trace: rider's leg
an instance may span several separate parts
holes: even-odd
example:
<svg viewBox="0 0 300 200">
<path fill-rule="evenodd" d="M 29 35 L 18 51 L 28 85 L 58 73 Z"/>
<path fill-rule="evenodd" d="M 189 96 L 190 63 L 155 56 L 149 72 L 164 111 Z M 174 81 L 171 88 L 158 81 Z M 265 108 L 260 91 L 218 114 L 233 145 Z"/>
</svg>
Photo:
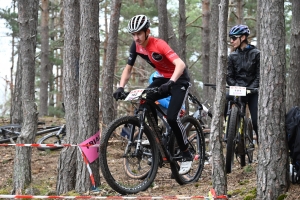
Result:
<svg viewBox="0 0 300 200">
<path fill-rule="evenodd" d="M 252 124 L 253 124 L 253 128 L 256 134 L 257 140 L 258 143 L 258 116 L 257 118 L 258 114 L 258 93 L 253 93 L 255 94 L 251 94 L 247 96 L 248 98 L 248 105 L 251 116 Z"/>
<path fill-rule="evenodd" d="M 177 81 L 175 85 L 173 86 L 172 86 L 170 103 L 169 106 L 167 113 L 167 120 L 172 129 L 174 133 L 181 151 L 183 151 L 187 150 L 188 146 L 188 140 L 182 122 L 181 124 L 180 114 L 181 108 L 188 94 L 188 86 Z"/>
<path fill-rule="evenodd" d="M 187 97 L 188 93 L 189 83 L 187 82 L 183 82 L 177 81 L 175 85 L 173 87 L 172 85 L 171 94 L 171 98 L 169 106 L 167 113 L 167 120 L 173 131 L 177 140 L 177 142 L 182 153 L 182 159 L 180 167 L 179 174 L 185 174 L 189 172 L 190 171 L 193 160 L 193 156 L 189 150 L 188 147 L 188 141 L 187 136 L 182 123 L 181 124 L 180 114 L 181 108 Z"/>
</svg>

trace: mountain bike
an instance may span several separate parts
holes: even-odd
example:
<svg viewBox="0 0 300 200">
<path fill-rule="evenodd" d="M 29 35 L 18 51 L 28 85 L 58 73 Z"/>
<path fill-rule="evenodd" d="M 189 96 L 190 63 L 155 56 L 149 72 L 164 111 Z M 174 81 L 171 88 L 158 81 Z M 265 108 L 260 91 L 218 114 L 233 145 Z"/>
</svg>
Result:
<svg viewBox="0 0 300 200">
<path fill-rule="evenodd" d="M 6 125 L 0 126 L 0 143 L 13 142 L 14 142 L 21 133 L 21 131 L 22 125 L 18 124 L 10 124 Z M 43 128 L 38 128 L 36 135 L 40 135 L 49 132 L 51 128 L 55 129 L 57 127 L 41 127 Z M 46 123 L 42 122 L 38 122 L 38 125 L 43 125 Z"/>
<path fill-rule="evenodd" d="M 211 107 L 209 106 L 208 108 L 202 103 L 197 99 L 197 97 L 190 93 L 188 93 L 189 100 L 193 103 L 196 108 L 194 113 L 190 115 L 192 116 L 199 121 L 199 122 L 202 127 L 203 132 L 205 135 L 210 133 L 210 131 L 206 125 L 207 124 L 203 121 L 207 120 L 205 118 L 209 117 L 212 118 L 212 114 L 210 110 Z"/>
<path fill-rule="evenodd" d="M 54 146 L 56 145 L 60 145 L 64 143 L 64 139 L 66 135 L 66 125 L 64 124 L 61 126 L 59 126 L 51 128 L 46 131 L 43 132 L 46 133 L 50 133 L 38 139 L 37 144 L 54 144 L 53 146 L 49 145 L 50 146 L 41 146 L 37 147 L 37 149 L 42 151 L 51 150 L 55 150 L 63 148 L 63 146 Z"/>
<path fill-rule="evenodd" d="M 201 126 L 197 120 L 191 116 L 186 116 L 181 119 L 189 141 L 189 150 L 194 155 L 194 159 L 191 170 L 186 175 L 179 175 L 180 162 L 182 159 L 181 152 L 177 144 L 176 139 L 171 129 L 166 120 L 158 124 L 150 108 L 152 106 L 163 116 L 167 115 L 153 102 L 147 101 L 145 97 L 148 93 L 153 93 L 158 92 L 158 88 L 147 88 L 134 90 L 124 96 L 125 100 L 131 102 L 135 109 L 134 115 L 121 117 L 111 122 L 101 135 L 100 146 L 100 168 L 105 179 L 112 189 L 124 195 L 129 194 L 134 194 L 145 190 L 150 187 L 154 180 L 158 171 L 158 167 L 169 165 L 172 173 L 176 181 L 182 185 L 197 181 L 200 177 L 204 166 L 205 146 L 204 137 Z M 123 134 L 124 127 L 128 130 L 128 134 Z"/>
<path fill-rule="evenodd" d="M 246 156 L 247 154 L 249 164 L 253 162 L 253 152 L 255 148 L 253 141 L 253 128 L 251 118 L 246 115 L 246 111 L 247 103 L 243 101 L 242 97 L 252 93 L 257 93 L 259 89 L 254 88 L 235 86 L 226 86 L 229 90 L 229 95 L 233 96 L 233 100 L 228 100 L 228 108 L 226 114 L 225 127 L 224 134 L 225 132 L 224 140 L 226 143 L 226 172 L 231 173 L 234 162 L 234 153 L 236 157 L 242 168 L 246 165 Z M 210 86 L 215 87 L 215 84 L 203 84 L 206 86 Z"/>
</svg>

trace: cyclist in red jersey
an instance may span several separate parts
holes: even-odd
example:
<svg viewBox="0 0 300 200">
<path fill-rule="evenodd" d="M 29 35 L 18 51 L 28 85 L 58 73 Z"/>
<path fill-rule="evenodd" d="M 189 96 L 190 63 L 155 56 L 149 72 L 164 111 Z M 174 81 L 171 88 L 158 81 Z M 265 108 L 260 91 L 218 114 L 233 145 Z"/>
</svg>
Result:
<svg viewBox="0 0 300 200">
<path fill-rule="evenodd" d="M 148 19 L 145 15 L 136 15 L 128 22 L 128 31 L 132 36 L 134 40 L 130 48 L 130 53 L 127 64 L 122 73 L 119 85 L 120 87 L 114 92 L 113 96 L 116 100 L 120 99 L 124 92 L 124 88 L 128 81 L 137 56 L 139 55 L 144 59 L 157 71 L 162 75 L 162 77 L 154 78 L 152 83 L 147 87 L 159 87 L 159 93 L 151 94 L 146 95 L 148 100 L 155 101 L 172 95 L 167 113 L 167 120 L 175 135 L 179 146 L 181 150 L 183 159 L 182 159 L 180 167 L 179 174 L 185 174 L 190 171 L 194 156 L 190 152 L 188 149 L 188 142 L 184 127 L 180 119 L 180 114 L 181 108 L 184 103 L 187 96 L 190 85 L 189 81 L 190 81 L 185 64 L 164 40 L 150 36 L 150 23 Z M 152 108 L 152 112 L 155 114 L 156 110 Z"/>
</svg>

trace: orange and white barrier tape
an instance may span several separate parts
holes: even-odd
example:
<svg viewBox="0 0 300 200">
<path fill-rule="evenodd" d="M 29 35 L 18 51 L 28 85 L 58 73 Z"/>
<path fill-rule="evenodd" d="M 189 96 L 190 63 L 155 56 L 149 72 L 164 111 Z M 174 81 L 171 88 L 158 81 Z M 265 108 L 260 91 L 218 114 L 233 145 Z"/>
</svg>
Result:
<svg viewBox="0 0 300 200">
<path fill-rule="evenodd" d="M 156 196 L 152 197 L 148 196 L 126 197 L 120 196 L 41 196 L 23 195 L 0 195 L 0 198 L 5 198 L 24 199 L 140 199 L 138 200 L 145 199 L 149 200 L 152 199 L 203 199 L 208 200 L 221 199 L 229 199 L 227 198 L 228 197 L 224 198 L 224 195 L 220 196 L 217 196 L 214 198 L 202 196 L 192 196 L 188 197 L 182 196 Z"/>
<path fill-rule="evenodd" d="M 89 163 L 85 155 L 82 151 L 81 148 L 78 147 L 78 148 L 81 153 L 83 157 L 83 159 L 85 163 L 87 166 L 88 171 L 90 175 L 91 182 L 93 186 L 92 190 L 96 190 L 95 181 L 94 177 L 93 176 L 92 171 L 89 165 Z"/>
<path fill-rule="evenodd" d="M 159 197 L 159 196 L 155 197 L 147 196 L 129 197 L 117 196 L 110 196 L 106 197 L 102 196 L 44 196 L 24 195 L 1 195 L 0 193 L 0 199 L 6 198 L 23 199 L 37 199 L 35 198 L 42 199 L 203 199 L 207 200 L 222 199 L 227 199 L 229 198 L 225 195 L 221 195 L 217 196 L 214 189 L 211 189 L 208 194 L 208 197 L 202 196 L 194 196 L 186 197 L 179 195 L 181 196 L 163 196 Z M 84 146 L 95 147 L 99 147 L 99 144 L 90 145 L 88 144 L 84 145 L 64 144 L 59 145 L 57 144 L 0 144 L 0 146 L 17 146 L 38 147 L 68 147 L 75 146 L 73 147 L 79 146 L 77 147 Z M 97 190 L 91 168 L 90 169 L 89 163 L 85 155 L 82 151 L 81 148 L 78 148 L 82 155 L 84 161 L 87 166 L 88 172 L 89 172 L 91 181 L 93 186 L 92 189 Z"/>
<path fill-rule="evenodd" d="M 47 196 L 21 195 L 0 195 L 0 199 L 2 198 L 6 198 L 25 199 L 33 199 L 37 198 L 42 199 L 203 199 L 207 200 L 224 199 L 228 199 L 226 195 L 221 195 L 217 196 L 214 190 L 215 189 L 211 189 L 208 197 L 202 196 L 189 196 L 191 197 L 179 195 L 175 196 L 156 196 L 150 197 L 152 196 L 139 196 L 135 197 L 121 196 Z"/>
<path fill-rule="evenodd" d="M 78 146 L 85 147 L 99 147 L 99 144 L 90 145 L 88 144 L 77 144 L 79 145 L 71 144 L 23 144 L 18 143 L 14 144 L 0 144 L 0 146 L 18 146 L 35 147 L 74 147 Z"/>
</svg>

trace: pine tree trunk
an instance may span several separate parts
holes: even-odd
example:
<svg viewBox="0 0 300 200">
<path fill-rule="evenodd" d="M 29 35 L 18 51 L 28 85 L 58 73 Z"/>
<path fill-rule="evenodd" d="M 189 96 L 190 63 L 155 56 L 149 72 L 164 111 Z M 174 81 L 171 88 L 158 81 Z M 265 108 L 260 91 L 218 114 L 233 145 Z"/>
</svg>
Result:
<svg viewBox="0 0 300 200">
<path fill-rule="evenodd" d="M 23 117 L 24 121 L 21 133 L 17 140 L 17 143 L 33 144 L 35 138 L 35 134 L 37 130 L 37 108 L 35 102 L 35 85 L 34 87 L 35 79 L 35 62 L 36 40 L 37 31 L 38 13 L 38 0 L 20 0 L 18 6 L 19 16 L 18 23 L 19 21 L 20 39 L 20 52 L 23 70 L 22 71 L 22 95 Z M 14 190 L 15 194 L 22 194 L 23 190 L 27 188 L 31 182 L 31 157 L 32 147 L 16 147 L 16 153 L 14 161 Z"/>
<path fill-rule="evenodd" d="M 210 48 L 209 43 L 210 45 L 209 35 L 210 31 L 209 29 L 210 11 L 209 12 L 210 1 L 208 0 L 203 0 L 202 3 L 202 48 L 202 82 L 207 83 L 209 83 L 209 75 L 210 71 L 209 66 L 209 56 Z M 209 92 L 209 88 L 208 87 L 204 87 L 203 90 L 203 95 L 204 97 L 208 97 Z"/>
<path fill-rule="evenodd" d="M 86 0 L 84 1 L 80 1 L 80 45 L 79 90 L 79 110 L 78 114 L 79 120 L 79 130 L 78 141 L 82 142 L 92 136 L 99 131 L 99 0 Z M 86 165 L 83 160 L 82 155 L 78 153 L 77 156 L 77 162 L 76 183 L 75 190 L 78 192 L 87 192 L 90 188 L 92 186 L 89 172 Z M 99 163 L 98 159 L 90 164 L 90 165 L 96 186 L 100 186 Z"/>
<path fill-rule="evenodd" d="M 226 87 L 226 78 L 225 73 L 227 66 L 227 27 L 228 5 L 228 0 L 221 0 L 219 5 L 220 9 L 219 26 L 219 35 L 218 61 L 217 80 L 216 95 L 214 103 L 213 119 L 211 125 L 210 145 L 212 152 L 212 181 L 213 187 L 218 195 L 227 194 L 227 175 L 225 169 L 225 161 L 223 153 L 223 147 L 222 143 L 223 139 L 223 113 L 225 104 L 226 92 L 225 85 Z"/>
<path fill-rule="evenodd" d="M 41 7 L 42 9 L 41 14 L 42 12 L 41 19 L 41 58 L 40 79 L 40 104 L 39 115 L 42 116 L 46 116 L 48 113 L 48 87 L 50 70 L 49 57 L 49 25 L 48 27 L 49 19 L 49 0 L 42 0 Z"/>
<path fill-rule="evenodd" d="M 111 3 L 111 15 L 109 31 L 109 35 L 107 47 L 106 61 L 105 62 L 106 64 L 104 69 L 103 70 L 102 91 L 102 96 L 101 107 L 103 123 L 104 126 L 108 125 L 114 118 L 114 100 L 112 94 L 113 92 L 114 74 L 116 64 L 118 41 L 118 36 L 119 22 L 121 5 L 121 1 L 119 0 L 112 0 Z"/>
<path fill-rule="evenodd" d="M 257 182 L 257 199 L 278 199 L 280 195 L 286 193 L 288 188 L 288 155 L 286 138 L 285 133 L 285 112 L 286 114 L 285 103 L 285 66 L 286 62 L 285 57 L 285 32 L 284 9 L 284 0 L 263 0 L 261 6 L 261 36 L 263 36 L 260 41 L 261 45 L 260 74 L 260 84 L 258 108 L 259 132 L 260 143 L 258 153 Z"/>
<path fill-rule="evenodd" d="M 11 123 L 14 124 L 21 124 L 23 123 L 22 99 L 22 64 L 21 60 L 20 51 L 18 53 L 18 60 L 17 65 L 15 82 L 14 93 L 12 96 L 12 102 L 13 102 L 11 107 Z"/>
<path fill-rule="evenodd" d="M 300 106 L 300 97 L 299 93 L 300 89 L 300 67 L 299 69 L 300 63 L 300 22 L 300 1 L 298 0 L 293 0 L 292 5 L 292 19 L 291 30 L 290 51 L 290 64 L 288 80 L 287 93 L 286 98 L 287 96 L 287 111 L 291 109 L 294 106 Z"/>
<path fill-rule="evenodd" d="M 180 2 L 179 0 L 179 25 L 178 29 L 179 41 L 178 39 L 179 45 L 179 50 L 178 54 L 182 60 L 186 63 L 186 42 L 187 38 L 186 31 L 186 11 L 185 0 L 181 0 Z"/>
<path fill-rule="evenodd" d="M 159 37 L 164 40 L 168 43 L 169 38 L 168 29 L 168 18 L 167 5 L 167 1 L 165 0 L 157 0 L 158 2 L 157 6 L 158 10 L 158 16 L 159 22 L 158 27 Z"/>
<path fill-rule="evenodd" d="M 79 56 L 80 52 L 79 41 L 79 34 L 80 26 L 78 26 L 80 19 L 80 15 L 79 8 L 80 10 L 79 0 L 66 0 L 63 2 L 64 16 L 65 37 L 64 42 L 64 69 L 63 77 L 64 83 L 64 102 L 65 108 L 66 130 L 66 143 L 71 144 L 76 144 L 82 142 L 76 139 L 79 133 L 78 126 L 78 117 L 79 73 Z M 57 183 L 56 190 L 58 195 L 63 194 L 67 192 L 75 189 L 76 179 L 76 170 L 77 148 L 69 147 L 70 148 L 65 148 L 61 151 L 58 162 L 58 170 Z"/>
<path fill-rule="evenodd" d="M 217 79 L 216 74 L 217 74 L 218 58 L 218 41 L 219 40 L 215 39 L 219 37 L 218 29 L 219 19 L 219 8 L 218 6 L 220 2 L 220 0 L 211 0 L 211 5 L 210 3 L 211 11 L 211 15 L 209 25 L 210 30 L 209 37 L 210 46 L 209 55 L 209 83 L 213 83 L 211 84 L 217 83 Z M 209 91 L 208 102 L 212 104 L 214 102 L 215 96 L 215 91 L 211 89 L 209 89 Z"/>
</svg>

